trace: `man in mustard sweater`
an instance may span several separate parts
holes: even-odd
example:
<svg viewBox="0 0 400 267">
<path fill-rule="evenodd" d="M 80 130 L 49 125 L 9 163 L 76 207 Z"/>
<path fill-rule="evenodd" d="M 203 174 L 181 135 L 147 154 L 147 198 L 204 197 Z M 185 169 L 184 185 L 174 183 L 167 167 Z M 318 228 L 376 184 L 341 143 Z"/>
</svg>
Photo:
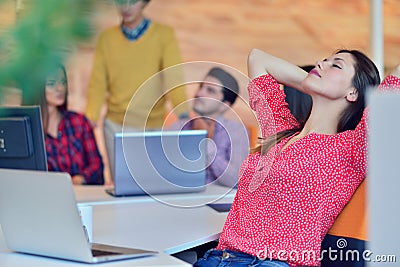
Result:
<svg viewBox="0 0 400 267">
<path fill-rule="evenodd" d="M 162 75 L 156 74 L 164 69 L 181 63 L 180 51 L 173 29 L 144 17 L 143 10 L 150 0 L 116 0 L 116 4 L 122 19 L 121 25 L 113 27 L 100 34 L 96 47 L 93 66 L 89 84 L 86 112 L 87 117 L 95 124 L 98 120 L 104 100 L 107 104 L 107 112 L 104 124 L 105 139 L 111 170 L 113 172 L 113 141 L 115 133 L 130 130 L 158 129 L 162 127 L 167 110 L 165 106 L 168 100 L 175 109 L 175 113 L 180 117 L 186 116 L 188 109 L 185 104 L 186 96 L 184 87 L 180 86 L 184 77 L 175 73 L 171 75 Z"/>
</svg>

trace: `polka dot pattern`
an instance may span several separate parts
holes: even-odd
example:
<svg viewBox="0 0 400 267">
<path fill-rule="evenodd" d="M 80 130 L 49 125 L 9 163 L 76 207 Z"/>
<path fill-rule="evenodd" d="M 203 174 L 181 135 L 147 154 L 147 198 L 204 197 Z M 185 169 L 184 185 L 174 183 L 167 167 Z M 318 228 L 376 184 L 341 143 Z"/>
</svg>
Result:
<svg viewBox="0 0 400 267">
<path fill-rule="evenodd" d="M 218 249 L 228 249 L 241 251 L 256 256 L 263 252 L 275 259 L 281 258 L 278 252 L 283 251 L 292 257 L 287 261 L 291 266 L 310 265 L 319 266 L 320 246 L 323 238 L 338 215 L 366 175 L 367 139 L 367 130 L 366 113 L 355 129 L 332 135 L 312 133 L 287 146 L 282 152 L 281 149 L 291 137 L 284 139 L 263 156 L 258 153 L 250 154 L 243 163 L 240 171 L 238 190 L 221 235 Z M 264 136 L 298 126 L 284 100 L 285 96 L 278 83 L 269 75 L 264 75 L 253 80 L 249 85 L 250 105 L 256 112 Z M 390 75 L 383 83 L 383 89 L 387 85 L 400 87 L 400 79 Z M 313 253 L 316 257 L 301 257 L 302 253 Z M 262 177 L 254 187 L 254 177 Z M 266 164 L 268 168 L 262 168 Z"/>
</svg>

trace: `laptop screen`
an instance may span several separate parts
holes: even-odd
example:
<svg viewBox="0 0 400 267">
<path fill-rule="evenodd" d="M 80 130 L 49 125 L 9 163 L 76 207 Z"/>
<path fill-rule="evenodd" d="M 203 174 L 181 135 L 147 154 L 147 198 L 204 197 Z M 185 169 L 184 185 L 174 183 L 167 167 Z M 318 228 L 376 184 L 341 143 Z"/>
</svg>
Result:
<svg viewBox="0 0 400 267">
<path fill-rule="evenodd" d="M 115 136 L 115 162 L 114 179 L 116 195 L 156 194 L 194 192 L 204 190 L 205 186 L 206 152 L 206 131 L 202 130 L 188 130 L 184 131 L 157 131 L 126 133 L 117 133 Z"/>
</svg>

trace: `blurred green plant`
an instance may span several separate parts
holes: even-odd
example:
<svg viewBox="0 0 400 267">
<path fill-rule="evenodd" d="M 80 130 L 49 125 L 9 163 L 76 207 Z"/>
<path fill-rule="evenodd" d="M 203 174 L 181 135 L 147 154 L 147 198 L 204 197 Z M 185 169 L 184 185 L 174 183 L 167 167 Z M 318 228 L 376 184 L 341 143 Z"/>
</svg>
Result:
<svg viewBox="0 0 400 267">
<path fill-rule="evenodd" d="M 23 102 L 26 104 L 38 104 L 44 93 L 45 77 L 54 69 L 57 64 L 64 61 L 75 45 L 86 40 L 92 36 L 91 17 L 93 5 L 93 0 L 23 0 L 22 8 L 17 14 L 16 23 L 11 27 L 0 33 L 0 89 L 4 86 L 11 85 L 22 90 L 23 94 Z M 2 4 L 9 0 L 0 0 L 0 9 Z"/>
</svg>

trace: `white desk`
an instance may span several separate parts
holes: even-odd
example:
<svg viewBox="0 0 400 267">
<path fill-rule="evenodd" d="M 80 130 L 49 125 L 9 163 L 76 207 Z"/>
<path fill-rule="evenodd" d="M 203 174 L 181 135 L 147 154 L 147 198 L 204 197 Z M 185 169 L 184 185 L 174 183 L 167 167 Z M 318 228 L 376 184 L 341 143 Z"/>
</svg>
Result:
<svg viewBox="0 0 400 267">
<path fill-rule="evenodd" d="M 112 262 L 108 263 L 99 265 L 91 265 L 83 263 L 73 262 L 48 258 L 14 253 L 7 253 L 2 251 L 0 254 L 0 266 L 5 267 L 73 267 L 103 266 L 112 267 L 189 267 L 193 265 L 186 263 L 171 256 L 165 254 L 161 254 L 153 257 L 149 257 L 140 259 L 127 260 Z"/>
<path fill-rule="evenodd" d="M 0 267 L 31 267 L 35 266 L 46 267 L 84 267 L 91 266 L 87 264 L 63 260 L 30 255 L 12 252 L 8 250 L 4 241 L 3 235 L 0 226 Z M 129 260 L 116 261 L 104 264 L 100 266 L 115 267 L 134 267 L 138 266 L 143 267 L 187 267 L 191 265 L 166 254 L 161 252 L 155 256 L 148 257 Z"/>
<path fill-rule="evenodd" d="M 169 206 L 158 202 L 148 202 L 144 203 L 123 203 L 93 206 L 93 234 L 94 242 L 110 243 L 116 245 L 141 248 L 151 250 L 162 251 L 168 254 L 172 254 L 178 252 L 218 239 L 225 221 L 227 213 L 219 213 L 207 206 L 195 208 L 182 208 Z"/>
<path fill-rule="evenodd" d="M 210 185 L 202 192 L 185 194 L 171 194 L 152 196 L 113 197 L 105 192 L 104 187 L 98 186 L 74 186 L 78 204 L 93 205 L 93 232 L 94 242 L 110 243 L 116 245 L 141 248 L 151 250 L 161 251 L 168 254 L 172 254 L 201 245 L 219 238 L 227 213 L 219 213 L 204 204 L 217 202 L 222 203 L 227 202 L 231 203 L 236 193 L 235 189 L 214 185 Z"/>
<path fill-rule="evenodd" d="M 164 195 L 153 198 L 146 196 L 141 196 L 117 198 L 108 195 L 101 186 L 87 186 L 75 187 L 77 201 L 81 204 L 93 205 L 93 236 L 94 242 L 107 243 L 116 245 L 140 248 L 159 251 L 158 255 L 146 258 L 120 261 L 106 264 L 106 266 L 141 266 L 145 267 L 156 266 L 192 266 L 167 254 L 173 254 L 208 242 L 218 238 L 226 218 L 227 213 L 218 213 L 204 204 L 214 202 L 231 202 L 236 191 L 224 187 L 212 185 L 203 192 L 191 194 Z M 37 266 L 45 267 L 84 266 L 88 265 L 79 263 L 21 254 L 11 253 L 6 250 L 3 237 L 0 230 L 0 266 L 4 267 Z"/>
<path fill-rule="evenodd" d="M 105 188 L 102 186 L 74 186 L 76 197 L 78 203 L 84 203 L 90 205 L 101 205 L 113 203 L 127 203 L 132 202 L 132 203 L 155 202 L 155 201 L 160 202 L 167 203 L 174 206 L 187 206 L 185 207 L 202 206 L 207 203 L 218 202 L 232 202 L 233 199 L 236 193 L 236 189 L 232 189 L 228 187 L 211 184 L 207 186 L 205 191 L 194 193 L 174 194 L 156 195 L 151 197 L 147 196 L 116 197 L 114 197 L 105 192 Z"/>
</svg>

